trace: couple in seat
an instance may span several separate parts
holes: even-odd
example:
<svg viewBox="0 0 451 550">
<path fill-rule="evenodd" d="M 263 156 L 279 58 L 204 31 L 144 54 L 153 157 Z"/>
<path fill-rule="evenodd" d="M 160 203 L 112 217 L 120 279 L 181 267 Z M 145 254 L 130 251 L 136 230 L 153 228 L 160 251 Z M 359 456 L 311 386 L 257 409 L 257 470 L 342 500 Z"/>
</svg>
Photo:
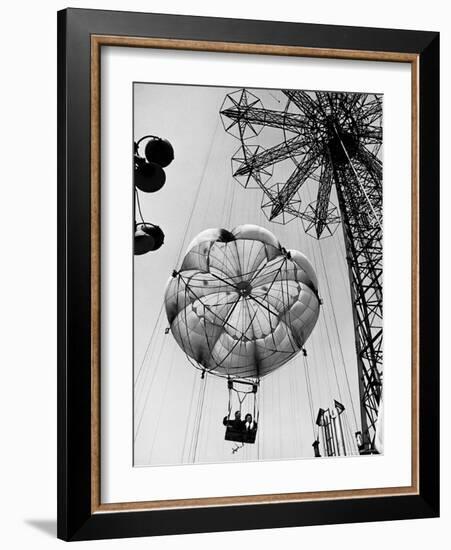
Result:
<svg viewBox="0 0 451 550">
<path fill-rule="evenodd" d="M 246 443 L 250 444 L 254 444 L 256 439 L 257 426 L 257 422 L 255 421 L 250 413 L 246 414 L 244 421 L 241 418 L 241 412 L 236 410 L 234 419 L 230 419 L 229 416 L 224 417 L 223 423 L 226 427 L 225 440 L 241 443 L 241 446 L 233 450 L 234 453 Z"/>
</svg>

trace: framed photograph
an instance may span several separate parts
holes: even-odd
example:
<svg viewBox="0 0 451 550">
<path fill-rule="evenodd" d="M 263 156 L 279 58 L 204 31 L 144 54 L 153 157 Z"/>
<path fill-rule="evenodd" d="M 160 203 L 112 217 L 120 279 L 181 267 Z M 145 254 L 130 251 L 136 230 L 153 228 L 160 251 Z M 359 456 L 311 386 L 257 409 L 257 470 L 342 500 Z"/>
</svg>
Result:
<svg viewBox="0 0 451 550">
<path fill-rule="evenodd" d="M 59 210 L 58 537 L 77 540 L 432 517 L 439 515 L 439 356 L 438 345 L 439 181 L 439 34 L 431 32 L 70 9 L 58 13 L 58 192 Z"/>
</svg>

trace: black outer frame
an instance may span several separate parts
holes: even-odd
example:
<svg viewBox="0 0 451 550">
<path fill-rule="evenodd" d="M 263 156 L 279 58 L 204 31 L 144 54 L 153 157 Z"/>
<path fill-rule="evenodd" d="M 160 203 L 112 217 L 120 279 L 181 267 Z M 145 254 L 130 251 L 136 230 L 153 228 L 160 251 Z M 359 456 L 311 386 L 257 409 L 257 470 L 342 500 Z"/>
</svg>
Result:
<svg viewBox="0 0 451 550">
<path fill-rule="evenodd" d="M 430 32 L 336 26 L 76 9 L 58 11 L 58 537 L 65 540 L 80 540 L 309 525 L 437 517 L 439 510 L 439 33 Z M 419 101 L 419 130 L 420 168 L 419 172 L 420 344 L 419 495 L 202 508 L 103 513 L 91 514 L 91 329 L 90 126 L 90 38 L 92 34 L 230 42 L 418 54 L 420 58 Z"/>
</svg>

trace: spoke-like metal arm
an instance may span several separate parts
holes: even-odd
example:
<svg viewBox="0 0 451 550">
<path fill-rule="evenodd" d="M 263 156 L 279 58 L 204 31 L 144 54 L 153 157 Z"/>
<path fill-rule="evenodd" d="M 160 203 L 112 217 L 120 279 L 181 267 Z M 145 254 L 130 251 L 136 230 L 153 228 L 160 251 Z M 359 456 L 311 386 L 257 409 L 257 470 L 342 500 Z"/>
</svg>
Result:
<svg viewBox="0 0 451 550">
<path fill-rule="evenodd" d="M 304 153 L 306 152 L 306 147 L 309 143 L 309 140 L 302 136 L 296 136 L 278 145 L 266 150 L 247 159 L 243 166 L 234 172 L 233 176 L 241 176 L 246 175 L 257 170 L 261 170 L 267 167 L 285 160 L 292 157 L 294 155 Z"/>
<path fill-rule="evenodd" d="M 362 131 L 360 132 L 359 137 L 365 141 L 370 142 L 376 143 L 380 143 L 382 139 L 383 132 L 382 127 L 373 126 L 369 126 Z"/>
<path fill-rule="evenodd" d="M 357 150 L 356 157 L 359 162 L 363 164 L 377 185 L 381 185 L 382 179 L 382 164 L 380 160 L 367 149 L 367 148 L 360 144 Z"/>
<path fill-rule="evenodd" d="M 230 119 L 238 123 L 242 123 L 259 125 L 283 129 L 290 130 L 296 133 L 302 133 L 305 126 L 309 121 L 305 116 L 296 114 L 286 113 L 264 109 L 256 108 L 249 108 L 233 107 L 221 111 L 221 115 Z"/>
<path fill-rule="evenodd" d="M 292 174 L 274 199 L 274 204 L 271 210 L 270 221 L 280 214 L 295 194 L 302 186 L 308 178 L 313 167 L 319 158 L 314 154 L 305 157 L 302 162 L 299 163 L 296 169 Z"/>
<path fill-rule="evenodd" d="M 293 90 L 281 90 L 298 108 L 298 109 L 310 119 L 314 120 L 317 119 L 318 114 L 317 111 L 317 106 L 315 102 L 307 93 L 303 91 Z"/>
<path fill-rule="evenodd" d="M 371 102 L 367 102 L 362 108 L 359 118 L 362 120 L 364 120 L 366 125 L 373 125 L 376 121 L 380 121 L 382 117 L 382 104 L 380 100 L 375 100 Z"/>
</svg>

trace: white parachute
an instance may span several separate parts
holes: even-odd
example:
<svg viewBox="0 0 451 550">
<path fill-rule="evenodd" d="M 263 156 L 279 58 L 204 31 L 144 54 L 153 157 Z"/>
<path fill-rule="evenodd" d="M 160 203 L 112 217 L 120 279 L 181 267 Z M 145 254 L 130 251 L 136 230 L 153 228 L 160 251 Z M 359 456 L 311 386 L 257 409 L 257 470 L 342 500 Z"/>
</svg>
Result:
<svg viewBox="0 0 451 550">
<path fill-rule="evenodd" d="M 166 312 L 172 334 L 179 345 L 201 370 L 231 379 L 259 379 L 285 364 L 302 349 L 318 319 L 320 304 L 316 274 L 308 259 L 298 250 L 285 250 L 270 231 L 256 225 L 241 225 L 230 231 L 223 229 L 209 229 L 200 233 L 189 246 L 179 270 L 174 272 L 167 285 L 165 295 Z"/>
</svg>

